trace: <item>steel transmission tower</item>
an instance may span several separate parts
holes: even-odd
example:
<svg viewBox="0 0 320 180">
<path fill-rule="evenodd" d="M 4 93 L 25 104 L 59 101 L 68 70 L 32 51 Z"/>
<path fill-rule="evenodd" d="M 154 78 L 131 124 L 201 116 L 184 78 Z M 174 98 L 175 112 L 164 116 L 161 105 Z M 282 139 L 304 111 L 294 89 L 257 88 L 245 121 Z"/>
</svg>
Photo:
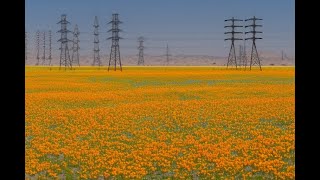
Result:
<svg viewBox="0 0 320 180">
<path fill-rule="evenodd" d="M 25 32 L 25 65 L 27 61 L 28 48 L 27 47 L 27 32 Z"/>
<path fill-rule="evenodd" d="M 51 30 L 49 30 L 49 36 L 48 34 L 49 38 L 49 55 L 48 59 L 49 61 L 48 65 L 51 66 L 52 54 L 51 55 L 52 46 L 51 48 L 52 43 L 51 39 L 52 37 Z"/>
<path fill-rule="evenodd" d="M 282 58 L 281 59 L 282 61 L 286 59 L 289 59 L 284 51 L 282 49 Z"/>
<path fill-rule="evenodd" d="M 138 60 L 138 65 L 144 65 L 144 52 L 143 54 L 144 47 L 143 45 L 144 39 L 143 37 L 139 37 L 138 40 L 139 44 L 138 48 L 139 52 L 138 57 L 139 55 Z"/>
<path fill-rule="evenodd" d="M 97 16 L 95 16 L 94 25 L 93 24 L 94 30 L 94 57 L 93 66 L 98 65 L 100 68 L 101 64 L 99 52 L 100 50 L 99 47 L 99 30 L 98 32 L 99 25 Z"/>
<path fill-rule="evenodd" d="M 168 67 L 169 63 L 169 57 L 172 55 L 170 54 L 169 53 L 169 48 L 167 43 L 166 51 L 167 65 Z"/>
<path fill-rule="evenodd" d="M 45 45 L 46 45 L 45 40 L 45 30 L 43 33 L 43 40 L 42 38 L 43 42 L 43 52 L 42 61 L 42 65 L 45 65 L 45 59 L 46 61 L 45 52 L 45 48 L 46 50 Z"/>
<path fill-rule="evenodd" d="M 238 65 L 240 68 L 243 63 L 242 62 L 242 57 L 241 59 L 242 53 L 243 49 L 242 51 L 242 45 L 239 45 L 239 52 L 238 61 Z"/>
<path fill-rule="evenodd" d="M 237 27 L 242 27 L 244 26 L 236 25 L 235 26 L 235 22 L 238 21 L 244 21 L 239 19 L 234 19 L 234 17 L 233 17 L 230 19 L 225 20 L 225 22 L 227 21 L 231 21 L 231 25 L 223 27 L 227 28 L 231 27 L 231 31 L 223 33 L 226 34 L 231 34 L 231 38 L 226 38 L 225 41 L 227 40 L 231 40 L 231 45 L 228 58 L 227 65 L 227 69 L 229 65 L 235 65 L 237 70 L 237 66 L 236 53 L 234 43 L 235 40 L 244 40 L 240 38 L 235 38 L 235 34 L 242 34 L 242 32 L 236 32 L 235 29 Z"/>
<path fill-rule="evenodd" d="M 242 67 L 240 66 L 245 66 L 245 65 L 247 61 L 246 53 L 245 46 L 246 45 L 239 45 L 239 66 Z"/>
<path fill-rule="evenodd" d="M 36 43 L 37 53 L 36 57 L 37 61 L 36 65 L 39 65 L 39 60 L 40 60 L 39 56 L 40 44 L 40 34 L 39 29 L 36 33 Z"/>
<path fill-rule="evenodd" d="M 78 27 L 76 24 L 75 27 L 73 35 L 73 44 L 72 51 L 73 49 L 72 58 L 72 64 L 75 64 L 79 66 L 80 68 L 79 55 L 79 48 L 80 50 L 79 44 L 80 40 L 79 42 L 79 33 L 80 35 L 78 28 Z"/>
<path fill-rule="evenodd" d="M 59 69 L 62 67 L 60 66 L 65 66 L 65 70 L 68 66 L 69 67 L 72 69 L 72 63 L 70 58 L 68 46 L 68 42 L 71 41 L 67 38 L 67 34 L 72 31 L 67 30 L 67 24 L 69 24 L 71 23 L 66 20 L 66 15 L 65 14 L 61 15 L 61 20 L 56 24 L 61 24 L 61 29 L 57 32 L 60 33 L 61 33 L 61 38 L 57 41 L 60 42 L 61 42 L 61 46 L 59 49 L 61 50 L 60 55 L 60 65 Z"/>
<path fill-rule="evenodd" d="M 112 21 L 111 21 L 107 24 L 112 24 L 112 28 L 107 32 L 112 32 L 112 37 L 107 38 L 110 39 L 112 39 L 112 42 L 110 56 L 108 68 L 108 72 L 110 68 L 114 63 L 114 71 L 116 71 L 116 66 L 118 62 L 120 66 L 120 70 L 122 71 L 122 67 L 121 62 L 119 44 L 119 39 L 123 39 L 120 37 L 119 36 L 119 32 L 121 31 L 119 28 L 119 24 L 123 22 L 119 21 L 118 14 L 116 13 L 114 14 L 112 14 Z"/>
<path fill-rule="evenodd" d="M 256 33 L 263 33 L 260 31 L 256 31 L 256 27 L 262 27 L 262 25 L 257 25 L 256 22 L 258 20 L 263 20 L 255 17 L 248 19 L 244 20 L 247 21 L 248 21 L 252 20 L 252 24 L 250 25 L 245 26 L 245 28 L 250 27 L 252 27 L 252 31 L 245 32 L 245 34 L 250 33 L 252 33 L 252 37 L 248 38 L 245 38 L 245 40 L 252 40 L 252 48 L 251 52 L 250 67 L 250 71 L 252 66 L 257 65 L 259 66 L 261 71 L 262 71 L 261 64 L 258 52 L 256 48 L 256 42 L 255 44 L 256 39 L 263 39 L 261 38 L 256 37 Z"/>
</svg>

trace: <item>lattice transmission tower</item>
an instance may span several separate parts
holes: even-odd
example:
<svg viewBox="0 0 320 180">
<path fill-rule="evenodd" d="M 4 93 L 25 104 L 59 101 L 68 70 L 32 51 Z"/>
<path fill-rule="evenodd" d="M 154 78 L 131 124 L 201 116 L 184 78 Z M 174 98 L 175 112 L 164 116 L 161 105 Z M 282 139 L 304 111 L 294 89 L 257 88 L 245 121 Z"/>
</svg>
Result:
<svg viewBox="0 0 320 180">
<path fill-rule="evenodd" d="M 46 35 L 44 30 L 42 34 L 43 35 L 42 38 L 43 51 L 42 60 L 42 65 L 45 65 L 46 55 L 45 57 L 46 51 L 45 53 L 46 47 L 46 37 L 45 39 Z"/>
<path fill-rule="evenodd" d="M 95 16 L 94 25 L 93 24 L 94 30 L 94 58 L 92 66 L 93 64 L 93 66 L 98 65 L 100 68 L 101 64 L 101 63 L 99 51 L 100 51 L 99 46 L 99 31 L 98 27 L 99 28 L 98 18 L 99 17 Z"/>
<path fill-rule="evenodd" d="M 80 68 L 79 53 L 79 49 L 80 49 L 79 45 L 80 39 L 79 41 L 79 36 L 80 32 L 79 32 L 77 24 L 76 24 L 74 29 L 73 36 L 73 44 L 72 51 L 73 49 L 72 58 L 72 65 L 78 65 Z"/>
<path fill-rule="evenodd" d="M 289 60 L 289 59 L 284 51 L 282 50 L 281 52 L 282 56 L 281 54 L 281 59 L 282 61 L 286 59 Z"/>
<path fill-rule="evenodd" d="M 166 52 L 166 64 L 168 67 L 170 59 L 168 58 L 172 55 L 169 53 L 169 48 L 167 43 Z"/>
<path fill-rule="evenodd" d="M 256 37 L 257 32 L 258 33 L 262 33 L 262 31 L 256 31 L 256 27 L 262 27 L 262 25 L 257 25 L 256 22 L 258 20 L 263 20 L 255 17 L 248 19 L 244 20 L 247 21 L 252 21 L 252 24 L 250 25 L 245 26 L 245 28 L 250 27 L 252 27 L 252 30 L 250 31 L 245 32 L 245 34 L 250 33 L 252 33 L 252 37 L 248 38 L 245 38 L 245 40 L 252 40 L 251 58 L 250 59 L 250 69 L 251 71 L 251 67 L 257 64 L 262 72 L 261 63 L 258 52 L 256 46 L 256 42 L 255 44 L 256 39 L 261 39 L 263 38 Z"/>
<path fill-rule="evenodd" d="M 37 52 L 36 57 L 37 61 L 36 65 L 39 65 L 40 57 L 39 58 L 40 48 L 40 33 L 39 29 L 36 33 L 36 54 Z"/>
<path fill-rule="evenodd" d="M 28 41 L 27 36 L 27 32 L 25 32 L 25 65 L 27 62 L 28 47 L 27 49 L 28 42 L 26 41 Z"/>
<path fill-rule="evenodd" d="M 107 32 L 112 32 L 112 37 L 107 38 L 110 39 L 112 39 L 112 42 L 110 56 L 108 68 L 108 72 L 109 70 L 111 68 L 109 67 L 114 65 L 114 71 L 116 71 L 117 62 L 118 64 L 119 62 L 120 69 L 122 72 L 122 67 L 120 53 L 119 43 L 119 39 L 123 39 L 120 37 L 119 36 L 119 32 L 121 31 L 119 28 L 119 24 L 123 23 L 120 21 L 117 13 L 114 14 L 112 14 L 112 20 L 107 24 L 112 24 L 112 28 Z"/>
<path fill-rule="evenodd" d="M 58 49 L 62 50 L 60 52 L 60 65 L 59 69 L 61 69 L 61 66 L 65 66 L 65 70 L 67 67 L 71 67 L 69 68 L 72 69 L 72 62 L 70 58 L 69 50 L 68 46 L 68 42 L 70 42 L 71 41 L 67 38 L 67 34 L 72 31 L 67 30 L 67 24 L 69 24 L 71 23 L 66 20 L 66 16 L 67 15 L 63 14 L 61 16 L 61 20 L 56 24 L 61 24 L 61 29 L 57 32 L 60 33 L 61 33 L 61 38 L 57 41 L 60 42 L 61 42 L 61 47 Z"/>
<path fill-rule="evenodd" d="M 239 45 L 239 59 L 238 57 L 239 61 L 238 65 L 241 67 L 241 66 L 245 66 L 245 64 L 247 60 L 245 45 Z"/>
<path fill-rule="evenodd" d="M 48 33 L 50 34 L 48 34 L 49 38 L 49 49 L 48 62 L 49 60 L 48 65 L 51 66 L 52 56 L 52 52 L 51 54 L 52 48 L 52 33 L 50 29 Z"/>
<path fill-rule="evenodd" d="M 139 52 L 138 57 L 138 65 L 144 65 L 144 51 L 143 53 L 144 48 L 143 44 L 144 40 L 144 36 L 143 38 L 142 36 L 138 38 L 139 45 L 138 48 Z"/>
<path fill-rule="evenodd" d="M 226 28 L 231 28 L 231 31 L 226 32 L 223 34 L 231 34 L 231 38 L 227 38 L 223 40 L 227 41 L 225 40 L 231 40 L 231 45 L 228 57 L 227 65 L 227 69 L 230 66 L 235 65 L 235 66 L 237 70 L 237 61 L 235 48 L 234 43 L 234 41 L 239 40 L 244 40 L 240 38 L 235 38 L 235 34 L 242 34 L 242 32 L 237 32 L 236 33 L 235 28 L 240 27 L 244 27 L 240 25 L 235 25 L 235 22 L 238 21 L 244 21 L 239 19 L 234 19 L 234 17 L 230 18 L 232 19 L 226 19 L 225 22 L 227 21 L 231 21 L 231 25 L 225 26 L 223 27 Z"/>
</svg>

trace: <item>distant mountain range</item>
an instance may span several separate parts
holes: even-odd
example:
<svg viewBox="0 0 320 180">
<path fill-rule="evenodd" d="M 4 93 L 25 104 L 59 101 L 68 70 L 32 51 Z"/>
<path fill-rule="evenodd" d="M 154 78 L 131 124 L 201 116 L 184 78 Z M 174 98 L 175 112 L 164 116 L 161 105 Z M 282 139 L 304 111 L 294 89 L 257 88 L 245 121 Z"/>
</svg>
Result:
<svg viewBox="0 0 320 180">
<path fill-rule="evenodd" d="M 202 55 L 174 55 L 169 57 L 169 65 L 180 66 L 207 66 L 205 65 L 211 66 L 216 65 L 218 66 L 227 64 L 227 57 L 214 56 Z M 281 58 L 281 54 L 270 53 L 266 52 L 262 52 L 258 55 L 260 55 L 262 65 L 273 65 L 277 66 L 281 65 L 286 66 L 290 66 L 294 65 L 294 58 L 287 58 L 283 60 Z M 146 66 L 153 66 L 151 65 L 157 66 L 166 65 L 167 61 L 165 56 L 160 56 L 144 55 L 144 61 Z M 137 65 L 138 57 L 137 55 L 128 55 L 124 56 L 121 56 L 122 65 L 127 66 L 132 66 Z M 92 64 L 93 60 L 92 56 L 80 56 L 80 65 L 84 65 L 86 66 Z M 26 65 L 35 65 L 37 61 L 35 58 L 31 57 L 27 61 Z M 103 65 L 107 65 L 109 60 L 109 56 L 102 56 L 101 59 Z M 52 61 L 52 65 L 59 65 L 59 59 L 55 57 Z M 250 56 L 251 55 L 247 56 L 249 63 L 250 61 Z M 40 58 L 40 62 L 42 62 L 41 60 Z"/>
</svg>

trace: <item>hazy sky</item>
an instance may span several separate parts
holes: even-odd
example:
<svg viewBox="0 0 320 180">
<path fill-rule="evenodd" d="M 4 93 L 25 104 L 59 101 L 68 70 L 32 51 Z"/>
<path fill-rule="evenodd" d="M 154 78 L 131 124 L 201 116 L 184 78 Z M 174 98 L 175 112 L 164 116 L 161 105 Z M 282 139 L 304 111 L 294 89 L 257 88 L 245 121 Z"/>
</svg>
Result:
<svg viewBox="0 0 320 180">
<path fill-rule="evenodd" d="M 100 25 L 100 47 L 102 55 L 109 54 L 111 41 L 105 39 L 111 35 L 106 32 L 110 29 L 110 25 L 106 24 L 111 20 L 112 13 L 119 13 L 119 19 L 124 23 L 119 27 L 124 31 L 119 35 L 125 39 L 120 40 L 120 49 L 122 54 L 127 55 L 133 55 L 138 53 L 137 46 L 137 37 L 141 35 L 146 38 L 145 45 L 146 46 L 145 53 L 151 55 L 164 55 L 167 42 L 173 55 L 182 54 L 227 56 L 230 44 L 223 39 L 229 37 L 224 34 L 226 24 L 224 20 L 233 16 L 240 19 L 250 18 L 255 16 L 264 20 L 260 23 L 264 26 L 258 29 L 263 31 L 262 40 L 257 40 L 257 46 L 260 51 L 272 52 L 281 54 L 282 49 L 290 56 L 294 56 L 295 28 L 295 10 L 294 0 L 26 0 L 26 30 L 28 34 L 28 49 L 29 53 L 34 53 L 35 35 L 36 30 L 47 30 L 51 29 L 53 33 L 53 54 L 59 53 L 58 49 L 60 44 L 57 41 L 60 35 L 56 32 L 60 29 L 60 24 L 56 24 L 60 19 L 61 14 L 67 14 L 67 20 L 71 23 L 67 28 L 73 31 L 75 23 L 78 25 L 80 33 L 80 53 L 91 55 L 93 47 L 93 24 L 94 16 L 98 16 Z M 70 33 L 67 38 L 72 39 L 72 34 Z M 246 42 L 247 47 L 252 43 Z M 245 29 L 237 29 L 241 32 Z M 243 44 L 243 41 L 236 44 Z"/>
</svg>

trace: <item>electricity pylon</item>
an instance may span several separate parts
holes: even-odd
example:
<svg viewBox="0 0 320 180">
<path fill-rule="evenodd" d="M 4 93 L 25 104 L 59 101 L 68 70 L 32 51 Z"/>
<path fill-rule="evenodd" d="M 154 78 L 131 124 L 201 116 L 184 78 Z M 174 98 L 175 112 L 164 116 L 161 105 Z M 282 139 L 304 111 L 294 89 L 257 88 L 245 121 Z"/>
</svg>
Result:
<svg viewBox="0 0 320 180">
<path fill-rule="evenodd" d="M 114 14 L 112 14 L 112 21 L 111 21 L 107 24 L 112 24 L 112 28 L 107 32 L 112 32 L 112 37 L 107 38 L 110 39 L 112 39 L 112 42 L 110 56 L 109 62 L 108 69 L 109 72 L 110 66 L 114 65 L 114 71 L 116 71 L 116 67 L 118 62 L 120 66 L 120 71 L 122 71 L 122 67 L 120 53 L 119 43 L 119 39 L 123 39 L 120 37 L 119 36 L 119 32 L 121 31 L 119 28 L 119 24 L 123 22 L 119 21 L 118 14 L 116 13 Z"/>
<path fill-rule="evenodd" d="M 237 27 L 242 27 L 244 26 L 236 25 L 235 26 L 235 22 L 238 21 L 244 21 L 239 19 L 234 19 L 234 17 L 230 18 L 232 19 L 227 19 L 224 21 L 231 21 L 231 25 L 225 26 L 223 27 L 227 28 L 231 27 L 231 31 L 223 33 L 226 34 L 231 34 L 231 38 L 227 38 L 223 40 L 227 41 L 225 40 L 231 40 L 231 45 L 228 57 L 227 66 L 228 69 L 229 65 L 235 65 L 235 66 L 237 70 L 237 61 L 235 48 L 234 43 L 235 40 L 244 40 L 240 38 L 235 38 L 235 34 L 242 34 L 242 32 L 236 32 L 235 29 Z"/>
<path fill-rule="evenodd" d="M 139 44 L 138 48 L 139 52 L 138 57 L 138 65 L 144 65 L 144 52 L 143 54 L 144 47 L 143 45 L 144 39 L 143 37 L 139 37 L 138 40 Z"/>
<path fill-rule="evenodd" d="M 250 31 L 245 32 L 245 34 L 250 33 L 252 33 L 252 37 L 248 38 L 245 38 L 245 40 L 252 40 L 251 58 L 250 59 L 250 69 L 251 71 L 251 67 L 255 65 L 258 65 L 260 69 L 260 71 L 262 71 L 261 64 L 258 52 L 256 46 L 256 42 L 255 44 L 256 39 L 263 39 L 256 37 L 257 32 L 258 33 L 262 33 L 262 31 L 256 31 L 256 27 L 262 27 L 262 25 L 257 25 L 256 22 L 258 20 L 263 20 L 255 17 L 248 19 L 244 20 L 247 21 L 252 21 L 252 24 L 250 25 L 245 26 L 245 28 L 250 27 L 252 27 L 252 30 Z"/>
<path fill-rule="evenodd" d="M 67 37 L 67 34 L 72 31 L 67 30 L 67 24 L 69 24 L 71 23 L 66 20 L 66 16 L 67 15 L 63 14 L 61 16 L 61 20 L 56 24 L 61 24 L 61 29 L 57 32 L 61 33 L 61 38 L 57 41 L 60 42 L 61 42 L 61 46 L 59 49 L 61 50 L 60 55 L 60 65 L 59 69 L 61 69 L 61 66 L 65 66 L 65 71 L 67 67 L 71 67 L 69 68 L 72 69 L 72 61 L 71 61 L 69 52 L 68 43 L 70 41 Z"/>
<path fill-rule="evenodd" d="M 99 17 L 95 16 L 94 25 L 93 24 L 94 30 L 94 57 L 93 64 L 92 64 L 93 66 L 98 65 L 100 68 L 101 64 L 101 63 L 99 51 L 100 51 L 99 46 L 99 32 L 98 28 L 99 28 L 98 18 Z"/>
</svg>

